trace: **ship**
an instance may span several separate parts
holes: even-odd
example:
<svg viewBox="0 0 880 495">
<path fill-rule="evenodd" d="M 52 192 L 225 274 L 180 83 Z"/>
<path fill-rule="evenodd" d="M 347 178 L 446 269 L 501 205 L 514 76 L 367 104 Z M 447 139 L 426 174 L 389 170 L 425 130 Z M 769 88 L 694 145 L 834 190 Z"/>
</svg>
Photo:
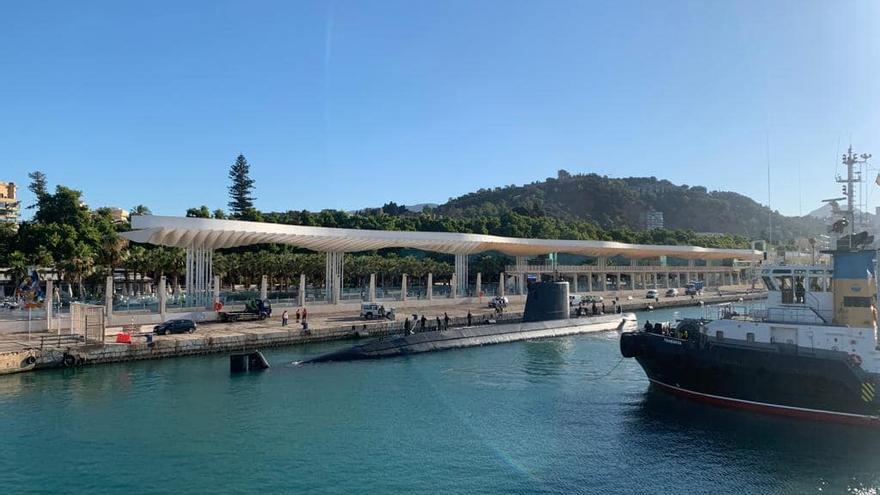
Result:
<svg viewBox="0 0 880 495">
<path fill-rule="evenodd" d="M 536 282 L 529 285 L 522 321 L 507 323 L 492 323 L 390 336 L 307 359 L 296 364 L 350 361 L 396 357 L 422 353 L 527 340 L 551 338 L 612 330 L 625 331 L 637 328 L 637 319 L 634 313 L 619 313 L 584 317 L 571 315 L 568 281 Z"/>
<path fill-rule="evenodd" d="M 634 358 L 643 369 L 652 387 L 691 399 L 721 406 L 803 419 L 880 426 L 880 355 L 877 332 L 877 252 L 873 236 L 864 231 L 856 233 L 853 203 L 853 183 L 860 181 L 853 172 L 853 166 L 871 155 L 855 155 L 850 148 L 843 158 L 848 172 L 844 182 L 848 209 L 834 208 L 840 219 L 833 219 L 831 246 L 822 252 L 830 256 L 830 263 L 790 264 L 786 263 L 762 264 L 759 277 L 769 293 L 763 308 L 726 304 L 713 307 L 714 314 L 705 313 L 701 318 L 681 320 L 672 325 L 647 325 L 642 329 L 621 334 L 620 349 L 624 358 Z"/>
</svg>

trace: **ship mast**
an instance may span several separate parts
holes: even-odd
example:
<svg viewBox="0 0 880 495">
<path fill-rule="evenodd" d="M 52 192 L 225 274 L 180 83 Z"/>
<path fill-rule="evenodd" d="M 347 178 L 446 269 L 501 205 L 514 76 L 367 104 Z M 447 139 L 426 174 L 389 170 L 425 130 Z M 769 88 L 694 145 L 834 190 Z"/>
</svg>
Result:
<svg viewBox="0 0 880 495">
<path fill-rule="evenodd" d="M 836 182 L 844 184 L 843 189 L 843 193 L 847 200 L 847 206 L 846 210 L 839 211 L 848 219 L 850 229 L 849 244 L 851 250 L 855 229 L 854 184 L 862 181 L 861 173 L 854 170 L 854 167 L 858 164 L 866 163 L 872 156 L 864 153 L 860 155 L 852 151 L 852 146 L 850 145 L 846 153 L 842 155 L 842 162 L 847 168 L 847 176 L 845 180 L 838 175 Z"/>
</svg>

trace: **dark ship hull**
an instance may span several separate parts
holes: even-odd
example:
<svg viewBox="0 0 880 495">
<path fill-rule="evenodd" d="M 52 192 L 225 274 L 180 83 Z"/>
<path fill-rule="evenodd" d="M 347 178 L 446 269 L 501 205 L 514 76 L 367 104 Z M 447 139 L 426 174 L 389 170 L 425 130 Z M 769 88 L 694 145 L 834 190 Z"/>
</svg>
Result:
<svg viewBox="0 0 880 495">
<path fill-rule="evenodd" d="M 622 333 L 620 344 L 623 357 L 635 357 L 653 385 L 671 393 L 710 404 L 759 412 L 807 419 L 880 426 L 880 404 L 877 400 L 878 375 L 866 372 L 844 352 L 803 348 L 787 344 L 763 344 L 732 340 L 717 340 L 700 333 L 694 325 L 688 335 L 665 335 L 640 331 Z"/>
</svg>

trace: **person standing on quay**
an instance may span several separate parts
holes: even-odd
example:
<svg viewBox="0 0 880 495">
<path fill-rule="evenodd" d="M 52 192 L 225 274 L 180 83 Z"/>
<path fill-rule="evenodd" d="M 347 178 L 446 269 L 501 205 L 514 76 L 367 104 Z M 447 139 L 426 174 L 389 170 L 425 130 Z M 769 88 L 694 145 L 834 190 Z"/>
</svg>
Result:
<svg viewBox="0 0 880 495">
<path fill-rule="evenodd" d="M 469 310 L 467 314 L 467 325 L 468 327 L 472 326 L 472 314 L 470 310 Z"/>
<path fill-rule="evenodd" d="M 449 323 L 450 319 L 447 313 L 445 311 L 444 313 L 444 329 L 448 330 L 449 326 Z"/>
<path fill-rule="evenodd" d="M 300 308 L 297 308 L 296 312 L 295 313 L 296 322 L 298 323 L 299 322 L 301 317 L 301 313 Z"/>
<path fill-rule="evenodd" d="M 442 325 L 440 317 L 439 318 L 439 314 L 436 318 L 436 327 L 437 331 L 441 331 L 442 329 Z"/>
<path fill-rule="evenodd" d="M 302 319 L 304 322 L 307 318 L 307 310 L 306 308 L 302 308 Z"/>
<path fill-rule="evenodd" d="M 423 316 L 422 314 L 420 321 L 420 330 L 421 332 L 425 332 L 426 328 L 427 319 L 424 314 Z"/>
<path fill-rule="evenodd" d="M 283 327 L 288 325 L 288 323 L 289 315 L 287 310 L 284 310 L 282 314 L 282 325 Z"/>
</svg>

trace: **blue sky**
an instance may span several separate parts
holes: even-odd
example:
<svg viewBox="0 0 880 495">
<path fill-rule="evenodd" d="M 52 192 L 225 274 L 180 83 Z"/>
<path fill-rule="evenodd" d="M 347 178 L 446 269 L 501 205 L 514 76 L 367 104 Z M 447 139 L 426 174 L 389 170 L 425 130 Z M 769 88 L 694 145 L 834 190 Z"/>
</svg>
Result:
<svg viewBox="0 0 880 495">
<path fill-rule="evenodd" d="M 525 183 L 555 175 L 557 169 L 619 176 L 652 175 L 681 183 L 738 191 L 766 203 L 768 147 L 774 207 L 787 214 L 805 213 L 839 190 L 831 181 L 847 143 L 880 156 L 880 1 L 525 2 L 509 1 L 225 2 L 214 1 L 0 2 L 0 179 L 26 185 L 29 170 L 44 170 L 51 181 L 82 189 L 90 206 L 147 204 L 156 214 L 180 215 L 190 206 L 226 207 L 227 169 L 239 152 L 248 157 L 257 186 L 257 206 L 264 210 L 359 208 L 392 200 L 405 204 L 441 201 L 483 187 Z M 872 190 L 870 206 L 880 204 L 880 190 Z"/>
</svg>

